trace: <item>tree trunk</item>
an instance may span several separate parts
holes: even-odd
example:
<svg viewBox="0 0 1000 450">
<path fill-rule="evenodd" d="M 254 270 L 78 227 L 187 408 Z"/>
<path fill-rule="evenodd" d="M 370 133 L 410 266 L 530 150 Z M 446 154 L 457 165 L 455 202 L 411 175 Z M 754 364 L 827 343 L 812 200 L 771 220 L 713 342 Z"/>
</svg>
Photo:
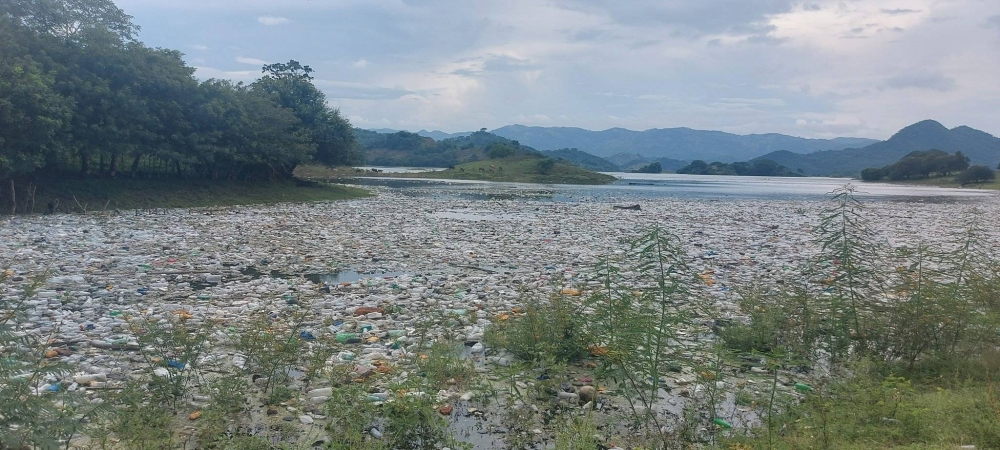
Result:
<svg viewBox="0 0 1000 450">
<path fill-rule="evenodd" d="M 109 174 L 111 178 L 115 178 L 117 169 L 118 161 L 118 153 L 112 153 L 110 161 Z"/>
<path fill-rule="evenodd" d="M 133 179 L 134 178 L 136 177 L 138 172 L 141 156 L 141 154 L 136 154 L 133 160 L 131 171 Z"/>
<path fill-rule="evenodd" d="M 179 160 L 174 160 L 174 164 L 177 178 L 181 178 L 182 176 L 181 166 Z"/>
<path fill-rule="evenodd" d="M 88 155 L 81 150 L 80 154 L 81 160 L 81 174 L 85 176 L 89 170 L 89 155 Z"/>
<path fill-rule="evenodd" d="M 16 212 L 16 200 L 14 180 L 12 176 L 10 179 L 11 201 L 11 215 L 14 215 Z"/>
</svg>

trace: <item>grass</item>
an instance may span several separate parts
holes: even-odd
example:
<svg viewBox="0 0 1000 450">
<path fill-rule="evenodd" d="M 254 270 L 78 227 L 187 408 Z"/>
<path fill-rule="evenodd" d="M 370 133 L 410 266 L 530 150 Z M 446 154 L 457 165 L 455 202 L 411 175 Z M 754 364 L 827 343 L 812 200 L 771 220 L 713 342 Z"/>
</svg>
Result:
<svg viewBox="0 0 1000 450">
<path fill-rule="evenodd" d="M 174 208 L 303 202 L 342 200 L 366 197 L 370 195 L 366 190 L 350 187 L 311 182 L 306 183 L 289 180 L 270 183 L 179 179 L 150 180 L 138 179 L 67 179 L 40 183 L 34 196 L 34 209 L 30 204 L 25 209 L 26 193 L 18 192 L 18 210 L 40 213 L 50 211 L 49 204 L 55 212 L 69 212 L 161 208 Z M 4 198 L 0 203 L 0 211 L 10 212 L 9 198 Z"/>
<path fill-rule="evenodd" d="M 724 448 L 739 449 L 806 449 L 927 449 L 958 448 L 963 445 L 973 445 L 977 448 L 1000 448 L 1000 411 L 996 399 L 999 392 L 992 383 L 981 381 L 967 381 L 955 384 L 938 382 L 917 382 L 897 377 L 862 376 L 829 386 L 823 392 L 811 393 L 803 403 L 782 415 L 775 423 L 775 432 L 768 438 L 765 426 L 755 431 L 752 436 L 732 437 Z"/>
<path fill-rule="evenodd" d="M 328 180 L 348 177 L 369 176 L 411 178 L 455 179 L 487 181 L 553 184 L 606 184 L 614 181 L 615 177 L 588 170 L 557 159 L 552 168 L 545 173 L 539 170 L 539 162 L 544 159 L 536 156 L 515 156 L 506 158 L 471 162 L 459 165 L 452 169 L 419 173 L 360 173 L 352 168 L 335 168 L 331 169 L 315 166 L 300 167 L 296 169 L 296 176 L 308 179 Z"/>
</svg>

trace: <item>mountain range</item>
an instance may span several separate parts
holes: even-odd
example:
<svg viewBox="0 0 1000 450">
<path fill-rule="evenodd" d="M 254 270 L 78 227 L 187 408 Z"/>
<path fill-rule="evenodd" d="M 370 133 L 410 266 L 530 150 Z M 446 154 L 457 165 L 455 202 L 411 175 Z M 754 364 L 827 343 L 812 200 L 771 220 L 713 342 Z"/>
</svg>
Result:
<svg viewBox="0 0 1000 450">
<path fill-rule="evenodd" d="M 666 158 L 689 161 L 695 159 L 726 162 L 745 161 L 773 151 L 786 150 L 795 153 L 807 153 L 824 150 L 832 150 L 865 146 L 879 141 L 862 138 L 809 139 L 777 134 L 761 134 L 739 135 L 718 131 L 695 130 L 688 128 L 672 128 L 637 131 L 620 128 L 613 128 L 601 131 L 594 131 L 569 127 L 532 127 L 520 125 L 510 125 L 493 130 L 494 134 L 517 141 L 532 147 L 545 150 L 572 147 L 599 156 L 606 157 L 621 153 L 637 154 L 652 158 Z"/>
<path fill-rule="evenodd" d="M 856 176 L 864 169 L 870 167 L 880 167 L 894 163 L 910 152 L 935 149 L 951 153 L 959 151 L 969 157 L 972 164 L 985 165 L 994 169 L 1000 161 L 1000 139 L 985 132 L 965 126 L 961 126 L 949 129 L 934 120 L 925 120 L 904 128 L 885 141 L 878 142 L 864 147 L 829 151 L 822 151 L 805 154 L 798 154 L 787 151 L 778 151 L 765 154 L 754 159 L 770 159 L 793 170 L 799 170 L 808 175 L 841 176 Z"/>
<path fill-rule="evenodd" d="M 662 158 L 683 161 L 698 159 L 727 162 L 745 161 L 773 151 L 784 150 L 799 153 L 859 147 L 878 142 L 874 139 L 842 137 L 831 139 L 809 139 L 773 133 L 765 134 L 738 135 L 719 131 L 698 130 L 687 128 L 670 128 L 639 131 L 617 128 L 595 131 L 572 127 L 544 127 L 517 125 L 509 125 L 490 131 L 494 134 L 540 150 L 552 150 L 572 148 L 601 157 L 608 157 L 620 154 L 637 154 L 651 161 Z M 440 131 L 419 130 L 416 134 L 438 140 L 468 136 L 473 132 L 447 133 Z M 391 129 L 375 129 L 380 133 L 393 133 L 399 131 Z"/>
<path fill-rule="evenodd" d="M 676 128 L 636 131 L 619 128 L 597 131 L 568 127 L 532 127 L 520 125 L 505 126 L 488 133 L 570 161 L 593 170 L 610 171 L 614 166 L 620 170 L 634 169 L 655 161 L 660 162 L 665 171 L 671 171 L 693 160 L 728 162 L 770 159 L 799 173 L 817 176 L 857 176 L 864 168 L 889 165 L 912 151 L 936 149 L 951 153 L 959 151 L 970 157 L 971 163 L 996 167 L 1000 160 L 1000 139 L 988 133 L 964 126 L 949 129 L 934 120 L 925 120 L 904 128 L 885 141 L 861 138 L 841 137 L 830 139 L 809 139 L 777 134 L 738 135 L 724 132 Z M 474 132 L 456 133 L 422 130 L 416 134 L 439 141 L 466 138 Z M 397 130 L 381 129 L 378 133 L 391 133 Z"/>
</svg>

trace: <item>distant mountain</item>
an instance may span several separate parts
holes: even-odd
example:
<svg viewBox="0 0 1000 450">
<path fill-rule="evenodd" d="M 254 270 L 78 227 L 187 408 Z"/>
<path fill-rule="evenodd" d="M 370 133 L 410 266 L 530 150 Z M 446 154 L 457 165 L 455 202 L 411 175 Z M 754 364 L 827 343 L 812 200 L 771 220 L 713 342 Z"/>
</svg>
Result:
<svg viewBox="0 0 1000 450">
<path fill-rule="evenodd" d="M 882 167 L 893 163 L 912 151 L 921 151 L 935 149 L 950 153 L 961 151 L 970 158 L 972 164 L 980 164 L 995 168 L 1000 161 L 1000 139 L 987 133 L 964 126 L 948 129 L 937 121 L 926 120 L 904 128 L 887 140 L 859 148 L 830 151 L 822 151 L 806 154 L 797 154 L 785 151 L 779 151 L 766 154 L 755 159 L 770 159 L 793 170 L 801 169 L 805 173 L 811 175 L 856 176 L 864 169 L 870 167 Z"/>
<path fill-rule="evenodd" d="M 423 129 L 413 134 L 416 134 L 425 137 L 430 137 L 436 141 L 440 141 L 445 139 L 469 136 L 474 132 L 468 132 L 448 133 L 438 130 L 428 131 Z M 370 131 L 382 134 L 393 134 L 403 130 L 390 129 L 386 128 L 377 129 L 365 130 L 366 131 Z"/>
<path fill-rule="evenodd" d="M 625 171 L 636 170 L 653 162 L 660 162 L 663 173 L 675 172 L 679 168 L 686 166 L 689 162 L 685 161 L 667 158 L 654 158 L 646 157 L 638 154 L 621 153 L 604 158 L 618 166 L 621 171 Z"/>
<path fill-rule="evenodd" d="M 619 170 L 618 166 L 606 159 L 584 152 L 574 148 L 563 148 L 565 149 L 541 151 L 542 154 L 553 158 L 562 159 L 573 164 L 590 170 L 602 172 L 614 172 Z"/>
<path fill-rule="evenodd" d="M 639 154 L 645 157 L 664 158 L 687 161 L 696 159 L 725 162 L 744 161 L 772 151 L 784 150 L 794 153 L 808 153 L 823 150 L 835 150 L 868 145 L 879 141 L 862 138 L 808 139 L 778 134 L 737 135 L 718 131 L 708 131 L 685 128 L 654 129 L 639 131 L 617 128 L 595 131 L 569 127 L 532 127 L 520 125 L 510 125 L 493 130 L 494 134 L 540 149 L 576 148 L 595 155 L 605 157 L 622 153 Z"/>
</svg>

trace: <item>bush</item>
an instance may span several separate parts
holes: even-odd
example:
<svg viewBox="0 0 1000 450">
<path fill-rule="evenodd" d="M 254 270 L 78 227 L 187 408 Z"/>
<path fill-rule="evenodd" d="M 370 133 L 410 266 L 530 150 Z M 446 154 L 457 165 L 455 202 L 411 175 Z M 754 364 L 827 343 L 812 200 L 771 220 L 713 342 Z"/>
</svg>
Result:
<svg viewBox="0 0 1000 450">
<path fill-rule="evenodd" d="M 638 173 L 648 173 L 653 174 L 662 173 L 662 166 L 660 162 L 653 162 L 637 170 Z"/>
<path fill-rule="evenodd" d="M 555 166 L 556 161 L 552 158 L 544 158 L 539 160 L 537 164 L 537 169 L 539 173 L 545 175 L 550 174 Z"/>
<path fill-rule="evenodd" d="M 956 181 L 963 185 L 973 183 L 982 183 L 992 181 L 996 179 L 996 174 L 993 170 L 986 166 L 978 165 L 974 165 L 964 170 L 956 177 Z"/>
<path fill-rule="evenodd" d="M 487 152 L 487 156 L 491 159 L 499 159 L 507 157 L 512 156 L 517 152 L 515 148 L 505 144 L 498 143 L 490 146 Z"/>
<path fill-rule="evenodd" d="M 864 181 L 878 181 L 884 179 L 888 174 L 888 169 L 884 167 L 882 168 L 867 168 L 861 171 L 861 179 Z"/>
<path fill-rule="evenodd" d="M 522 314 L 506 318 L 502 316 L 486 329 L 485 340 L 490 346 L 504 349 L 520 359 L 533 362 L 566 362 L 578 360 L 586 355 L 589 341 L 584 331 L 580 307 L 563 296 L 555 296 L 547 302 L 532 302 L 527 304 Z"/>
</svg>

